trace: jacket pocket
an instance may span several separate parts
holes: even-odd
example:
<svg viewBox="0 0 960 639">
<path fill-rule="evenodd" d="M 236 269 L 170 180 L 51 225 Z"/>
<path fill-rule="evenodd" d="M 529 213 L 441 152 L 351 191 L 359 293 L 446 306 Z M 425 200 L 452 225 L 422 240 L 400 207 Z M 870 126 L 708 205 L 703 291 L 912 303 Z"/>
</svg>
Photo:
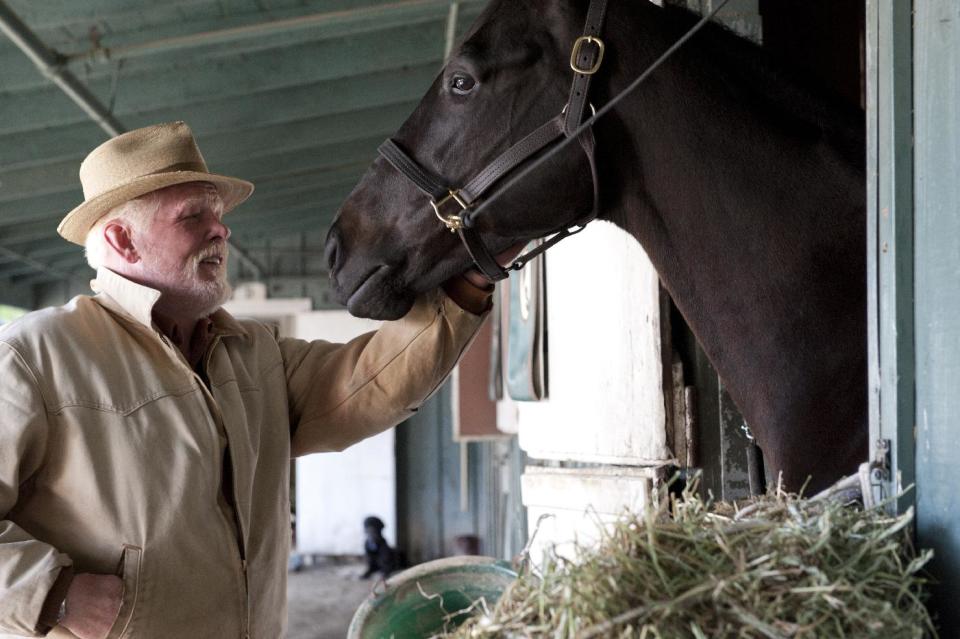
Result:
<svg viewBox="0 0 960 639">
<path fill-rule="evenodd" d="M 117 639 L 126 635 L 136 606 L 139 594 L 139 580 L 142 550 L 139 546 L 123 545 L 123 552 L 117 573 L 122 578 L 123 586 L 122 603 L 117 617 L 108 634 L 106 639 Z"/>
</svg>

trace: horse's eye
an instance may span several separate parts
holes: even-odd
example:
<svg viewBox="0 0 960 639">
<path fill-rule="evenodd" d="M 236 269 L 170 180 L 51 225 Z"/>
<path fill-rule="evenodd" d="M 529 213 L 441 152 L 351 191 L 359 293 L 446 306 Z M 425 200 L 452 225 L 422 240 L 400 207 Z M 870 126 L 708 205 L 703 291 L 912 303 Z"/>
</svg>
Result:
<svg viewBox="0 0 960 639">
<path fill-rule="evenodd" d="M 451 80 L 451 89 L 455 94 L 462 95 L 468 94 L 476 85 L 476 81 L 470 76 L 463 74 L 456 74 Z"/>
</svg>

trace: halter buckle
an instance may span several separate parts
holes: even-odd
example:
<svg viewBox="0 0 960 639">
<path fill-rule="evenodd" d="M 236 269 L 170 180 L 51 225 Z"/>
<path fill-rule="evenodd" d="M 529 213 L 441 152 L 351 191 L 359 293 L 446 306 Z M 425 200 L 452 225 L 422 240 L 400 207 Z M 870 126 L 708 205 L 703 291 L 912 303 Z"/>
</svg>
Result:
<svg viewBox="0 0 960 639">
<path fill-rule="evenodd" d="M 575 72 L 584 75 L 591 75 L 597 72 L 602 62 L 605 47 L 601 39 L 594 36 L 580 36 L 575 41 L 572 48 L 570 59 L 570 67 Z M 592 66 L 585 68 L 578 66 L 577 59 L 584 44 L 595 44 L 598 50 L 596 59 Z"/>
<path fill-rule="evenodd" d="M 447 195 L 442 198 L 438 201 L 431 199 L 430 203 L 433 208 L 438 219 L 453 232 L 463 228 L 464 224 L 461 213 L 470 207 L 462 198 L 457 190 L 449 190 Z M 452 202 L 459 206 L 459 210 L 448 214 L 440 210 Z"/>
</svg>

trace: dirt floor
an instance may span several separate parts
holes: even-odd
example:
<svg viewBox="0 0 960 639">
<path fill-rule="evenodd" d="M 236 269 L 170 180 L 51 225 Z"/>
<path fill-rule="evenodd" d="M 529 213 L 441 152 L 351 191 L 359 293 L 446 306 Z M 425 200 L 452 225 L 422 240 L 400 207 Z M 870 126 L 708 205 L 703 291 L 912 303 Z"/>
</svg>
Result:
<svg viewBox="0 0 960 639">
<path fill-rule="evenodd" d="M 316 565 L 303 567 L 300 571 L 288 573 L 288 608 L 289 622 L 288 639 L 344 639 L 353 614 L 374 586 L 374 580 L 361 580 L 357 577 L 363 572 L 364 564 L 359 560 L 324 560 Z"/>
</svg>

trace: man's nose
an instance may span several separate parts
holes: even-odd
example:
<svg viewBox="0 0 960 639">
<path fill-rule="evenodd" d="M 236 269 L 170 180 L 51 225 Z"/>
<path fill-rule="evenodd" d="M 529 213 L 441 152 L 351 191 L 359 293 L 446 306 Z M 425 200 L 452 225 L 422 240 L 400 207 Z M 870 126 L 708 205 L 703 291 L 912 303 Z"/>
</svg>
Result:
<svg viewBox="0 0 960 639">
<path fill-rule="evenodd" d="M 231 236 L 231 229 L 223 222 L 221 218 L 213 217 L 210 227 L 209 232 L 210 239 L 222 238 L 225 241 Z"/>
</svg>

